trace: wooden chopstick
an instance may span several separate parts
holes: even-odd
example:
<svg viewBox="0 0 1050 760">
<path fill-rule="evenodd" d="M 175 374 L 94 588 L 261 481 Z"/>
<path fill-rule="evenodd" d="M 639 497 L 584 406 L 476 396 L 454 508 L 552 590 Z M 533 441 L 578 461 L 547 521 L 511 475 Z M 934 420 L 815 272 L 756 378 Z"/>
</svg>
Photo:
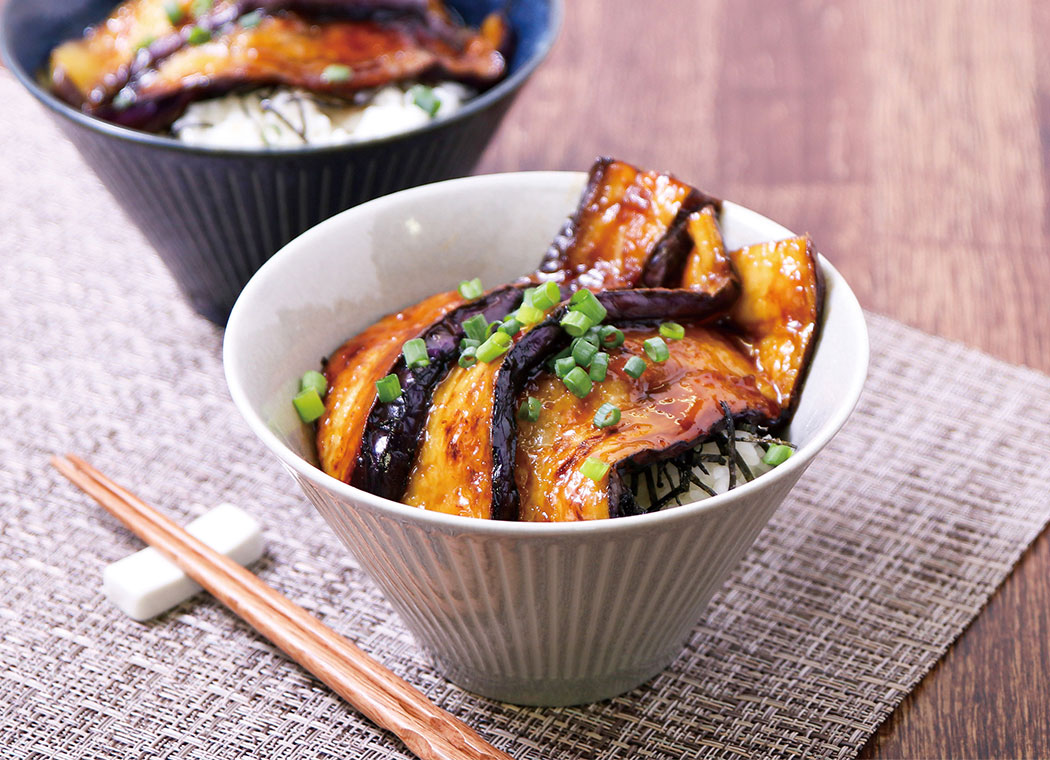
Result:
<svg viewBox="0 0 1050 760">
<path fill-rule="evenodd" d="M 477 760 L 493 758 L 510 760 L 510 756 L 491 746 L 467 725 L 428 700 L 423 694 L 240 565 L 215 551 L 75 455 L 51 458 L 52 465 L 147 543 L 154 546 L 209 592 L 376 724 L 396 734 L 413 753 L 424 760 Z"/>
</svg>

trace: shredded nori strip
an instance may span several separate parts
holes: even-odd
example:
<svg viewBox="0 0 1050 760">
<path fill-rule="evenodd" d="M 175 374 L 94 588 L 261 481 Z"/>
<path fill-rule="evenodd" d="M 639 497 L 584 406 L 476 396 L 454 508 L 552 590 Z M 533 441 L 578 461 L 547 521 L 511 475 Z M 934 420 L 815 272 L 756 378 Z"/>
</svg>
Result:
<svg viewBox="0 0 1050 760">
<path fill-rule="evenodd" d="M 724 402 L 719 402 L 724 414 L 724 422 L 719 429 L 697 445 L 674 458 L 630 473 L 630 489 L 637 499 L 640 495 L 643 482 L 651 504 L 647 511 L 659 511 L 673 502 L 682 506 L 682 497 L 687 495 L 694 486 L 710 496 L 719 495 L 716 490 L 699 479 L 696 469 L 706 475 L 712 475 L 705 463 L 729 467 L 729 481 L 728 490 L 735 488 L 741 479 L 748 483 L 757 477 L 737 449 L 738 442 L 745 442 L 760 446 L 766 451 L 772 445 L 781 444 L 796 449 L 794 444 L 769 435 L 765 429 L 750 423 L 738 423 L 733 418 L 729 406 Z M 703 453 L 703 447 L 714 443 L 719 453 Z M 671 469 L 677 471 L 677 479 L 673 475 Z M 660 496 L 665 487 L 666 480 L 667 492 Z"/>
<path fill-rule="evenodd" d="M 689 473 L 691 482 L 697 487 L 704 491 L 710 496 L 716 496 L 717 492 L 712 488 L 701 481 L 699 479 L 694 473 Z"/>
<path fill-rule="evenodd" d="M 657 490 L 653 478 L 651 468 L 646 468 L 644 471 L 644 475 L 651 502 L 656 503 L 657 497 Z"/>
</svg>

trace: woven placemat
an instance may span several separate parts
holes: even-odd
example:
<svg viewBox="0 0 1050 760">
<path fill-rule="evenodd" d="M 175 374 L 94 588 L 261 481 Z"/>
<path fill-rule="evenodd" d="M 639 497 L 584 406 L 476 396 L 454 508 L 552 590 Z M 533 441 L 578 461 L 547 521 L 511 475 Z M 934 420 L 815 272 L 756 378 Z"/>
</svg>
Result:
<svg viewBox="0 0 1050 760">
<path fill-rule="evenodd" d="M 127 620 L 100 595 L 101 567 L 139 547 L 131 535 L 49 469 L 51 453 L 74 451 L 183 521 L 224 500 L 243 505 L 266 525 L 269 552 L 256 571 L 517 758 L 850 757 L 972 619 L 1050 517 L 1050 443 L 1043 427 L 1050 416 L 1050 378 L 871 315 L 872 367 L 867 389 L 855 416 L 795 489 L 711 606 L 680 657 L 657 679 L 620 698 L 578 709 L 526 709 L 495 703 L 465 693 L 436 675 L 397 618 L 266 450 L 254 440 L 226 394 L 220 359 L 221 332 L 190 312 L 156 257 L 36 106 L 0 71 L 0 221 L 0 744 L 4 758 L 386 758 L 407 756 L 395 738 L 376 729 L 204 594 L 146 625 Z"/>
</svg>

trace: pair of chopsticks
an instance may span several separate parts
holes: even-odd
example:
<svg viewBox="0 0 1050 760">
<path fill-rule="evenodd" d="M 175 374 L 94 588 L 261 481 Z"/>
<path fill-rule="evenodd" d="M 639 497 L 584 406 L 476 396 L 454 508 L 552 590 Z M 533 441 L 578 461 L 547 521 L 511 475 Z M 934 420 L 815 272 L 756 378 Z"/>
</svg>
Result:
<svg viewBox="0 0 1050 760">
<path fill-rule="evenodd" d="M 423 694 L 347 640 L 235 562 L 212 549 L 184 529 L 74 455 L 51 458 L 55 468 L 94 499 L 146 543 L 153 546 L 210 593 L 288 655 L 332 689 L 375 724 L 396 734 L 416 756 L 425 760 L 511 760 L 510 756 L 487 743 L 470 727 L 429 701 Z"/>
</svg>

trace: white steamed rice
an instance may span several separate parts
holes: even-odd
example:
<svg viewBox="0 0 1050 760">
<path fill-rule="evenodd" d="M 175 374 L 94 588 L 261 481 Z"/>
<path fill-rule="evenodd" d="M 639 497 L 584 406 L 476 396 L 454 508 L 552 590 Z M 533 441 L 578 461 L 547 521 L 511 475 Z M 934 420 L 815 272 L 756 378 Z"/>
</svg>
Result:
<svg viewBox="0 0 1050 760">
<path fill-rule="evenodd" d="M 705 473 L 700 467 L 693 469 L 697 479 L 717 494 L 721 494 L 730 490 L 730 466 L 735 470 L 735 481 L 737 486 L 747 481 L 746 475 L 736 462 L 724 464 L 713 462 L 704 462 Z M 761 461 L 766 448 L 760 443 L 751 442 L 756 438 L 754 433 L 743 431 L 736 431 L 736 450 L 755 478 L 775 468 Z M 660 474 L 658 465 L 649 469 L 656 487 L 656 501 L 670 492 L 677 481 L 673 484 Z M 678 498 L 682 505 L 709 498 L 711 494 L 692 483 L 690 489 Z M 639 477 L 640 486 L 636 494 L 639 506 L 646 512 L 650 509 L 654 501 L 645 483 L 647 479 Z M 717 456 L 721 453 L 717 443 L 710 440 L 699 449 L 701 455 Z M 768 436 L 757 436 L 768 443 L 782 443 L 779 439 Z M 673 499 L 661 509 L 673 508 L 680 504 Z"/>
<path fill-rule="evenodd" d="M 176 138 L 188 144 L 216 148 L 277 148 L 309 145 L 318 146 L 343 144 L 393 135 L 425 124 L 433 118 L 442 118 L 457 112 L 466 100 L 475 94 L 470 89 L 456 82 L 443 82 L 431 88 L 440 105 L 433 116 L 425 109 L 415 104 L 412 92 L 413 83 L 386 86 L 371 93 L 363 93 L 356 103 L 325 97 L 300 89 L 277 87 L 227 95 L 193 103 L 173 125 L 172 130 Z"/>
</svg>

